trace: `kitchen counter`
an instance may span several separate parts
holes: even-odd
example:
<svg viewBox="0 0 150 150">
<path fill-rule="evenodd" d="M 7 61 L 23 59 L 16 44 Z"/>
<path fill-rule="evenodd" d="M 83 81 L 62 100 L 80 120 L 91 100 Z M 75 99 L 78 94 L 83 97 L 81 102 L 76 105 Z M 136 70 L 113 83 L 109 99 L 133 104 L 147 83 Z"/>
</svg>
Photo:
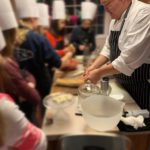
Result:
<svg viewBox="0 0 150 150">
<path fill-rule="evenodd" d="M 60 115 L 56 116 L 56 110 L 52 109 L 47 109 L 44 119 L 42 129 L 47 136 L 49 141 L 53 141 L 57 140 L 60 136 L 67 134 L 92 134 L 105 135 L 116 134 L 120 133 L 117 127 L 110 131 L 106 132 L 98 132 L 95 130 L 90 128 L 84 120 L 82 116 L 78 115 L 75 115 L 78 103 L 77 96 L 75 96 L 74 101 L 75 102 L 63 111 L 65 112 Z M 124 110 L 129 111 L 139 110 L 141 109 L 139 107 L 126 91 L 125 94 L 126 96 L 124 101 L 126 104 Z M 53 118 L 53 123 L 48 123 L 48 121 L 46 121 L 50 118 Z M 148 140 L 150 135 L 150 131 L 145 134 L 149 136 L 146 138 Z M 110 83 L 110 84 L 114 84 L 115 81 L 113 79 Z M 138 138 L 138 139 L 146 141 L 145 140 L 145 139 L 141 138 L 143 139 Z M 129 136 L 133 134 L 131 133 L 129 133 Z M 138 149 L 141 150 L 147 150 L 145 149 Z M 136 146 L 139 142 L 138 140 L 137 144 L 135 144 Z M 134 137 L 133 139 L 135 140 L 136 138 Z M 61 91 L 62 93 L 62 89 L 61 87 Z M 118 88 L 117 86 L 116 88 Z M 144 137 L 146 137 L 145 135 Z M 137 148 L 136 150 L 138 150 Z M 64 88 L 65 90 L 65 87 Z M 127 134 L 128 136 L 128 133 Z M 131 138 L 132 140 L 132 137 Z"/>
<path fill-rule="evenodd" d="M 65 109 L 65 111 L 64 115 L 60 116 L 55 119 L 54 116 L 55 118 L 54 113 L 55 115 L 56 111 L 52 109 L 47 110 L 46 113 L 44 120 L 43 126 L 42 128 L 45 133 L 49 139 L 53 139 L 56 138 L 61 135 L 73 133 L 98 134 L 104 134 L 109 132 L 104 132 L 105 133 L 95 131 L 95 130 L 88 127 L 82 116 L 78 115 L 75 115 L 77 104 L 77 97 L 74 98 L 74 103 L 69 107 Z M 135 104 L 137 103 L 132 102 L 125 105 L 125 110 L 129 110 L 131 111 L 136 110 L 140 110 L 140 108 Z M 53 118 L 53 122 L 52 124 L 48 124 L 46 120 L 50 118 Z M 110 132 L 118 132 L 118 128 L 117 127 L 111 131 Z"/>
</svg>

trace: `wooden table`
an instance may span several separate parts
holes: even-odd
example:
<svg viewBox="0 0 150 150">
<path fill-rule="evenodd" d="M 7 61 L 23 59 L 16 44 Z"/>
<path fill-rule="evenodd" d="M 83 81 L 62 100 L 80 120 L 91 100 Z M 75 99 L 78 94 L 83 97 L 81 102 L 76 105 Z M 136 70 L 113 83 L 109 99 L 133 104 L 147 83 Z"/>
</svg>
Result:
<svg viewBox="0 0 150 150">
<path fill-rule="evenodd" d="M 69 134 L 73 134 L 71 133 L 78 134 L 92 134 L 105 135 L 109 135 L 113 133 L 122 134 L 127 136 L 132 140 L 133 144 L 134 150 L 148 150 L 144 148 L 148 147 L 147 146 L 150 138 L 150 132 L 138 133 L 120 133 L 118 129 L 119 128 L 116 128 L 109 132 L 98 132 L 93 129 L 92 129 L 87 125 L 82 116 L 79 116 L 75 115 L 77 104 L 77 97 L 75 97 L 74 102 L 71 106 L 65 109 L 65 116 L 58 116 L 61 118 L 53 119 L 53 124 L 47 124 L 47 119 L 49 118 L 53 118 L 56 110 L 51 109 L 47 110 L 45 116 L 42 129 L 44 129 L 43 130 L 47 136 L 49 141 L 53 141 L 51 143 L 51 149 L 55 150 L 55 146 L 59 137 L 62 135 Z M 141 110 L 133 100 L 132 98 L 126 101 L 125 110 L 131 111 L 136 110 Z M 63 91 L 62 86 L 60 89 L 55 87 L 59 92 L 59 90 Z M 65 92 L 66 89 L 63 87 Z"/>
</svg>

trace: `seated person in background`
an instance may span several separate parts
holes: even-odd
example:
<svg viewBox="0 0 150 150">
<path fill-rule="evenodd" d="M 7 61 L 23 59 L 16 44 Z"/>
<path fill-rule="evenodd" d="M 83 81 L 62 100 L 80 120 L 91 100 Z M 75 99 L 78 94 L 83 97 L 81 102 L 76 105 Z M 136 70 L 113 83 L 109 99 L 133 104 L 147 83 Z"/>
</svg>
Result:
<svg viewBox="0 0 150 150">
<path fill-rule="evenodd" d="M 77 62 L 72 59 L 72 57 L 74 53 L 75 50 L 73 46 L 71 45 L 65 47 L 64 40 L 64 35 L 65 19 L 52 20 L 52 26 L 51 31 L 53 32 L 49 32 L 48 29 L 50 26 L 50 19 L 48 11 L 48 5 L 42 3 L 38 3 L 39 13 L 38 24 L 39 22 L 37 30 L 39 33 L 47 38 L 52 46 L 56 51 L 57 53 L 61 58 L 62 64 L 61 69 L 65 70 L 66 69 L 68 68 L 68 70 L 75 69 L 77 65 Z M 66 17 L 63 15 L 64 16 L 60 16 L 64 13 L 57 15 L 57 18 Z M 53 11 L 55 14 L 56 12 L 57 6 Z M 60 0 L 58 3 L 62 3 Z M 55 5 L 58 6 L 57 2 Z M 60 6 L 63 7 L 63 5 Z"/>
<path fill-rule="evenodd" d="M 47 4 L 39 3 L 38 2 L 39 16 L 38 21 L 38 25 L 37 29 L 38 33 L 39 33 L 43 36 L 47 38 L 46 34 L 47 36 L 49 33 L 48 29 L 50 26 L 50 17 L 48 11 L 48 6 Z M 61 55 L 62 54 L 61 52 L 64 50 L 60 51 L 62 50 L 57 50 L 55 51 L 59 53 L 56 53 L 59 55 L 60 54 L 61 60 L 62 64 L 60 69 L 64 69 L 69 63 L 70 65 L 70 60 L 73 54 L 73 53 L 68 51 L 66 54 Z M 50 41 L 49 42 L 51 46 L 53 43 L 53 48 L 55 48 L 53 41 L 54 40 Z M 51 75 L 52 75 L 54 71 L 53 70 L 49 70 Z"/>
<path fill-rule="evenodd" d="M 1 93 L 0 94 L 0 149 L 5 150 L 11 149 L 12 150 L 47 150 L 47 142 L 45 134 L 40 129 L 36 127 L 25 118 L 24 114 L 20 111 L 18 107 L 14 102 L 12 98 L 5 94 Z"/>
<path fill-rule="evenodd" d="M 65 3 L 63 1 L 55 0 L 53 3 L 53 5 L 51 25 L 50 31 L 45 32 L 45 35 L 51 44 L 53 48 L 57 51 L 58 55 L 62 57 L 66 55 L 70 55 L 70 53 L 72 54 L 71 57 L 74 53 L 74 49 L 75 50 L 73 46 L 74 45 L 70 45 L 66 46 L 64 38 L 65 38 L 65 32 L 66 20 Z M 61 13 L 60 11 L 61 9 Z"/>
<path fill-rule="evenodd" d="M 70 42 L 76 49 L 76 53 L 77 55 L 81 55 L 85 53 L 90 54 L 91 52 L 95 50 L 95 34 L 93 29 L 92 28 L 92 22 L 95 16 L 95 15 L 97 8 L 96 4 L 95 4 L 92 2 L 82 2 L 81 5 L 81 12 L 82 22 L 80 26 L 74 28 L 72 32 L 71 39 L 70 37 Z"/>
<path fill-rule="evenodd" d="M 0 64 L 1 68 L 0 77 L 0 86 L 2 91 L 7 93 L 11 95 L 16 100 L 15 102 L 20 104 L 20 108 L 22 105 L 22 100 L 30 104 L 30 107 L 29 107 L 25 109 L 25 106 L 22 107 L 22 109 L 30 121 L 39 125 L 40 121 L 39 118 L 35 118 L 36 114 L 35 113 L 36 109 L 38 109 L 40 102 L 41 98 L 38 92 L 34 87 L 35 85 L 35 81 L 32 75 L 28 72 L 24 70 L 24 74 L 23 74 L 15 60 L 13 56 L 14 54 L 14 50 L 13 52 L 15 39 L 16 38 L 17 24 L 11 5 L 10 1 L 8 0 L 2 0 L 1 2 L 0 11 L 3 11 L 3 17 L 0 18 L 0 25 L 2 28 L 3 32 L 6 42 L 6 46 L 1 48 L 0 57 Z M 34 121 L 38 119 L 38 122 Z M 9 11 L 9 16 L 8 14 Z"/>
</svg>

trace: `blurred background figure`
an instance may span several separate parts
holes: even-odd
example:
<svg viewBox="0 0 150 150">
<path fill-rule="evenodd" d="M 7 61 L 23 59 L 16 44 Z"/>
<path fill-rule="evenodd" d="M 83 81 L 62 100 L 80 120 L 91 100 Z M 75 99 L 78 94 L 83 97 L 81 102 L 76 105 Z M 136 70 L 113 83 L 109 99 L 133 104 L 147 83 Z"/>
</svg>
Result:
<svg viewBox="0 0 150 150">
<path fill-rule="evenodd" d="M 5 38 L 5 41 L 0 28 L 0 150 L 14 149 L 18 149 L 25 150 L 30 149 L 43 150 L 47 150 L 47 142 L 46 137 L 42 131 L 27 120 L 23 112 L 21 112 L 16 104 L 20 96 L 25 99 L 36 105 L 39 101 L 37 91 L 30 87 L 28 83 L 23 77 L 20 71 L 18 66 L 13 57 L 14 51 L 13 52 L 16 33 L 17 24 L 11 5 L 10 0 L 1 0 L 0 11 L 0 25 L 2 27 Z M 14 100 L 8 95 L 1 92 L 9 93 L 15 98 Z M 31 96 L 33 98 L 31 101 Z M 14 102 L 15 99 L 15 103 Z"/>
<path fill-rule="evenodd" d="M 35 116 L 35 110 L 38 106 L 40 102 L 40 96 L 38 92 L 34 87 L 35 83 L 36 84 L 34 79 L 32 75 L 28 72 L 24 70 L 20 70 L 19 66 L 16 61 L 14 56 L 15 42 L 16 38 L 17 28 L 18 25 L 11 5 L 10 0 L 1 0 L 0 13 L 4 15 L 0 15 L 0 25 L 2 28 L 4 36 L 6 41 L 6 45 L 0 53 L 1 58 L 0 56 L 1 61 L 0 61 L 2 69 L 1 70 L 1 75 L 0 73 L 1 80 L 0 84 L 1 90 L 0 92 L 5 92 L 9 94 L 14 98 L 16 103 L 19 104 L 20 108 L 21 108 L 23 102 L 29 103 L 31 107 L 28 107 L 28 109 L 23 109 L 25 106 L 22 109 L 28 118 L 28 119 L 34 123 L 39 125 L 39 121 L 38 123 L 34 120 L 36 120 L 40 121 Z"/>
<path fill-rule="evenodd" d="M 29 51 L 33 53 L 33 57 L 30 59 L 24 60 L 26 61 L 19 62 L 21 68 L 27 70 L 32 73 L 36 80 L 36 88 L 39 92 L 42 99 L 51 92 L 50 91 L 52 84 L 52 78 L 50 74 L 49 73 L 49 69 L 58 68 L 61 66 L 61 62 L 60 58 L 50 45 L 47 39 L 35 32 L 38 26 L 38 22 L 39 14 L 37 3 L 33 0 L 25 0 L 27 1 L 21 0 L 15 0 L 15 4 L 16 8 L 15 7 L 17 18 L 18 16 L 19 24 L 19 28 L 17 36 L 16 45 L 17 45 L 19 49 L 24 49 L 25 51 Z M 41 106 L 42 116 L 44 116 L 45 109 L 41 100 Z"/>
<path fill-rule="evenodd" d="M 81 55 L 87 52 L 88 54 L 87 50 L 90 53 L 95 50 L 96 45 L 95 44 L 95 34 L 92 25 L 93 25 L 93 21 L 96 13 L 97 7 L 98 6 L 94 3 L 89 1 L 86 1 L 81 3 L 81 15 L 82 21 L 80 26 L 76 27 L 73 29 L 70 41 L 76 49 L 76 53 L 77 55 Z"/>
<path fill-rule="evenodd" d="M 59 37 L 56 36 L 56 37 L 50 32 L 51 28 L 51 22 L 52 22 L 55 20 L 51 20 L 51 16 L 50 18 L 48 10 L 48 5 L 42 3 L 38 3 L 39 13 L 39 21 L 38 32 L 47 38 L 50 44 L 55 50 L 57 53 L 61 58 L 61 60 L 62 64 L 60 69 L 75 69 L 77 65 L 77 62 L 72 60 L 72 58 L 74 51 L 74 47 L 70 45 L 70 46 L 67 47 L 69 48 L 65 48 L 64 40 L 65 34 L 64 30 L 62 35 L 57 31 L 59 35 Z M 57 18 L 64 18 L 66 17 L 65 12 L 64 6 L 62 9 L 64 13 L 63 14 L 57 14 L 57 13 L 54 15 L 57 15 Z M 55 13 L 56 9 L 58 11 L 59 5 L 56 6 L 58 7 L 54 7 L 55 9 L 55 10 L 52 11 Z M 53 76 L 54 72 L 53 70 L 49 70 L 51 75 Z M 60 36 L 62 40 L 60 43 L 60 41 L 58 42 L 57 38 L 59 38 Z M 60 30 L 60 32 L 65 29 L 65 26 L 63 26 Z M 55 49 L 57 48 L 57 44 L 62 46 L 58 47 L 58 49 Z M 54 22 L 56 23 L 56 22 L 58 23 L 61 19 Z M 62 4 L 59 0 L 58 4 Z M 58 28 L 56 27 L 55 27 L 54 30 Z M 63 49 L 59 49 L 60 47 Z M 64 21 L 65 23 L 65 20 Z"/>
<path fill-rule="evenodd" d="M 45 34 L 47 37 L 49 41 L 53 47 L 61 57 L 68 53 L 68 52 L 73 54 L 74 52 L 74 47 L 73 47 L 70 45 L 65 45 L 65 34 L 66 18 L 67 20 L 66 16 L 66 12 L 65 5 L 64 1 L 60 0 L 55 0 L 53 1 L 52 10 L 52 17 L 50 31 Z"/>
</svg>

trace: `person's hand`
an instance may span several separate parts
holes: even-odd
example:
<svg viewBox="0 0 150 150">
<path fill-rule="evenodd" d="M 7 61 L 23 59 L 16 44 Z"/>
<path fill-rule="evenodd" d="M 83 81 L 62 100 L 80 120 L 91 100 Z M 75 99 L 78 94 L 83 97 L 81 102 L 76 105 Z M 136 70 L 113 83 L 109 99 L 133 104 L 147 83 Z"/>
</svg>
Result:
<svg viewBox="0 0 150 150">
<path fill-rule="evenodd" d="M 87 47 L 85 45 L 81 45 L 80 44 L 79 49 L 82 51 L 86 50 Z"/>
<path fill-rule="evenodd" d="M 65 71 L 73 70 L 77 69 L 78 63 L 76 60 L 72 59 L 70 60 L 63 66 L 62 70 Z"/>
<path fill-rule="evenodd" d="M 72 44 L 70 44 L 69 47 L 71 51 L 71 52 L 75 53 L 76 49 L 74 45 Z"/>
<path fill-rule="evenodd" d="M 70 52 L 75 53 L 75 48 L 71 43 L 70 45 L 64 48 L 65 53 L 66 53 Z"/>
<path fill-rule="evenodd" d="M 100 77 L 99 70 L 97 69 L 93 69 L 95 70 L 89 71 L 86 75 L 85 74 L 83 78 L 85 81 L 89 80 L 93 83 L 96 84 L 98 80 L 99 80 L 101 76 Z"/>
<path fill-rule="evenodd" d="M 85 71 L 83 75 L 84 76 L 88 75 L 89 72 L 95 69 L 93 66 L 89 66 L 91 67 L 88 67 Z"/>
<path fill-rule="evenodd" d="M 68 47 L 66 47 L 63 49 L 65 53 L 71 52 L 71 49 Z"/>
<path fill-rule="evenodd" d="M 68 61 L 71 59 L 72 59 L 73 55 L 73 53 L 71 52 L 69 52 L 65 54 L 64 58 Z"/>
</svg>

